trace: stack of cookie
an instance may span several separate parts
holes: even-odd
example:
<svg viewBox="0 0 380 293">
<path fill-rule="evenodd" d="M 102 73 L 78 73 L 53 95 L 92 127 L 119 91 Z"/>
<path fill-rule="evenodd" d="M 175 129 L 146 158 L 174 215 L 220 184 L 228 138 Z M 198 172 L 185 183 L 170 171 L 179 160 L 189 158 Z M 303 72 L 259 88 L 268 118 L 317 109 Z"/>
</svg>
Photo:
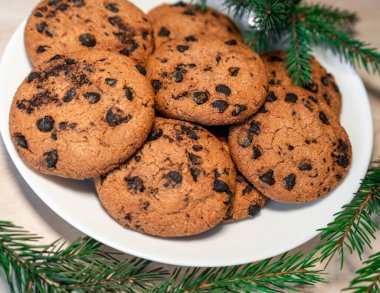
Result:
<svg viewBox="0 0 380 293">
<path fill-rule="evenodd" d="M 147 15 L 126 0 L 44 0 L 34 10 L 25 28 L 25 46 L 34 68 L 16 92 L 10 114 L 10 132 L 18 152 L 27 165 L 41 173 L 75 179 L 94 178 L 99 198 L 105 209 L 117 222 L 133 230 L 163 237 L 187 236 L 203 232 L 223 222 L 245 219 L 256 215 L 269 199 L 285 203 L 303 203 L 315 200 L 325 195 L 338 185 L 348 172 L 351 160 L 351 148 L 348 136 L 340 124 L 341 96 L 334 79 L 317 61 L 313 59 L 313 83 L 305 88 L 296 87 L 288 77 L 282 52 L 268 53 L 261 57 L 242 43 L 242 36 L 231 20 L 215 10 L 200 11 L 199 7 L 180 2 L 173 5 L 160 5 Z"/>
</svg>

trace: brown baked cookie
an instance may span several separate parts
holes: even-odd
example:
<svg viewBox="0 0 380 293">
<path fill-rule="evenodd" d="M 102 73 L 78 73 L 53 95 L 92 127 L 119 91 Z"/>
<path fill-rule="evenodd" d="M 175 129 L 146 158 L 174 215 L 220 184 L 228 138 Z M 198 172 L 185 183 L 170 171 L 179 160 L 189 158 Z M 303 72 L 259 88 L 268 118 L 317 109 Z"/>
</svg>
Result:
<svg viewBox="0 0 380 293">
<path fill-rule="evenodd" d="M 225 125 L 242 121 L 257 111 L 265 100 L 267 92 L 267 81 L 264 66 L 259 56 L 248 47 L 234 40 L 223 41 L 215 39 L 195 37 L 194 39 L 186 41 L 174 40 L 166 43 L 156 50 L 149 60 L 147 66 L 147 76 L 151 79 L 153 87 L 156 93 L 156 110 L 169 117 L 196 122 L 206 125 Z"/>
<path fill-rule="evenodd" d="M 342 97 L 338 87 L 333 76 L 313 57 L 312 60 L 312 76 L 313 74 L 312 82 L 309 86 L 305 86 L 304 89 L 308 90 L 320 103 L 324 102 L 338 118 L 340 116 L 342 105 Z M 286 86 L 294 86 L 294 83 L 289 76 L 285 65 L 284 52 L 275 51 L 264 54 L 262 58 L 266 67 L 267 71 L 269 86 L 281 85 Z"/>
<path fill-rule="evenodd" d="M 140 150 L 123 165 L 97 179 L 96 186 L 100 199 L 105 209 L 117 222 L 130 229 L 149 234 L 164 237 L 172 237 L 194 235 L 210 229 L 222 221 L 226 213 L 235 185 L 235 170 L 231 159 L 220 141 L 203 128 L 189 123 L 170 119 L 156 118 L 154 127 L 147 141 Z"/>
<path fill-rule="evenodd" d="M 152 28 L 144 13 L 133 4 L 125 0 L 45 0 L 39 3 L 30 16 L 25 29 L 25 48 L 34 67 L 57 54 L 66 54 L 70 52 L 80 51 L 107 50 L 113 52 L 118 52 L 135 60 L 138 64 L 145 65 L 147 59 L 153 50 Z"/>
<path fill-rule="evenodd" d="M 133 61 L 120 55 L 106 51 L 94 51 L 90 54 L 83 52 L 73 53 L 67 56 L 57 55 L 33 70 L 18 89 L 14 97 L 10 113 L 10 133 L 14 143 L 23 161 L 33 169 L 48 174 L 77 179 L 82 179 L 98 176 L 122 163 L 142 145 L 150 131 L 154 121 L 153 93 L 149 82 L 139 71 Z"/>
<path fill-rule="evenodd" d="M 223 40 L 228 39 L 242 40 L 240 32 L 231 19 L 221 13 L 208 7 L 206 11 L 202 11 L 199 6 L 195 5 L 187 4 L 183 2 L 179 2 L 173 5 L 167 4 L 163 4 L 155 8 L 148 13 L 148 18 L 152 24 L 154 31 L 154 40 L 156 48 L 168 41 L 175 39 L 193 38 L 196 35 L 204 35 L 217 37 Z"/>
<path fill-rule="evenodd" d="M 257 189 L 238 172 L 236 178 L 236 186 L 234 194 L 231 201 L 231 204 L 228 210 L 224 219 L 224 222 L 236 221 L 248 218 L 253 217 L 263 208 L 267 200 L 267 198 L 260 193 Z M 214 127 L 211 131 L 219 138 L 225 148 L 229 152 L 228 139 L 224 135 L 226 127 Z M 221 134 L 222 136 L 217 135 Z"/>
<path fill-rule="evenodd" d="M 339 124 L 334 114 L 324 105 L 318 105 L 316 99 L 309 92 L 298 87 L 277 87 L 273 86 L 261 111 L 243 123 L 232 127 L 230 131 L 229 142 L 231 154 L 239 170 L 256 188 L 266 196 L 277 201 L 289 203 L 303 203 L 316 200 L 335 188 L 345 176 L 349 170 L 352 153 L 349 139 L 345 131 Z"/>
</svg>

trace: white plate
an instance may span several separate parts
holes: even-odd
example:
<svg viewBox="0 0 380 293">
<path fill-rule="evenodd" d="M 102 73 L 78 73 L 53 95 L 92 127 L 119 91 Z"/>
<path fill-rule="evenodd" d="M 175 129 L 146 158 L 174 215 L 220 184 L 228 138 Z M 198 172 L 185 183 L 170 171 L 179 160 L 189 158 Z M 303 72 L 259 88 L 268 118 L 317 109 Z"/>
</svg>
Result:
<svg viewBox="0 0 380 293">
<path fill-rule="evenodd" d="M 24 22 L 16 31 L 5 50 L 0 67 L 0 127 L 5 144 L 12 159 L 21 174 L 35 192 L 48 206 L 69 223 L 90 236 L 118 250 L 140 257 L 164 263 L 188 266 L 226 266 L 256 261 L 283 253 L 300 245 L 317 235 L 316 229 L 323 227 L 332 220 L 333 216 L 342 206 L 350 201 L 360 185 L 360 179 L 364 177 L 370 160 L 373 142 L 373 132 L 371 114 L 368 98 L 362 82 L 357 74 L 347 65 L 341 64 L 337 58 L 330 55 L 318 54 L 318 58 L 335 77 L 343 95 L 343 111 L 341 120 L 351 139 L 353 150 L 353 158 L 351 170 L 341 185 L 325 198 L 315 203 L 300 205 L 288 205 L 270 202 L 256 218 L 219 226 L 211 231 L 198 236 L 179 239 L 162 239 L 141 234 L 125 229 L 112 220 L 102 208 L 96 195 L 92 181 L 75 181 L 41 175 L 28 168 L 20 159 L 11 141 L 8 129 L 8 119 L 11 102 L 16 89 L 31 69 L 23 44 Z M 151 0 L 135 1 L 145 12 L 159 2 Z"/>
</svg>

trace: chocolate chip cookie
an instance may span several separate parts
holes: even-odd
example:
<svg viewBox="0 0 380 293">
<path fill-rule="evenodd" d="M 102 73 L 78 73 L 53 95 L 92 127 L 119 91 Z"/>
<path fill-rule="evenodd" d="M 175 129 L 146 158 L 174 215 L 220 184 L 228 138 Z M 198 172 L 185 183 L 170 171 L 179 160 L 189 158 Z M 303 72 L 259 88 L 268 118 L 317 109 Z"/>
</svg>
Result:
<svg viewBox="0 0 380 293">
<path fill-rule="evenodd" d="M 66 55 L 56 55 L 33 70 L 19 87 L 14 97 L 10 113 L 10 133 L 15 146 L 23 161 L 33 169 L 48 174 L 77 179 L 89 178 L 103 174 L 125 160 L 141 146 L 149 133 L 154 121 L 153 94 L 149 81 L 140 72 L 133 61 L 118 54 L 105 51 L 94 51 L 90 54 L 82 52 Z"/>
<path fill-rule="evenodd" d="M 313 77 L 310 85 L 303 87 L 307 90 L 321 103 L 325 103 L 338 118 L 340 116 L 342 105 L 342 97 L 338 87 L 333 76 L 327 72 L 325 68 L 313 57 L 311 61 L 312 65 L 312 73 Z M 295 84 L 289 76 L 285 65 L 284 52 L 277 52 L 270 52 L 263 55 L 262 58 L 266 67 L 269 84 L 270 86 L 277 85 L 282 85 L 286 86 Z"/>
<path fill-rule="evenodd" d="M 335 115 L 324 105 L 319 105 L 316 99 L 310 92 L 298 87 L 288 87 L 272 86 L 268 96 L 266 102 L 258 113 L 243 123 L 230 128 L 229 144 L 232 157 L 241 173 L 261 192 L 266 196 L 277 201 L 289 203 L 303 203 L 315 200 L 333 190 L 345 176 L 349 170 L 352 154 L 350 142 L 345 130 L 340 126 Z"/>
<path fill-rule="evenodd" d="M 267 82 L 265 68 L 259 56 L 248 47 L 234 40 L 223 41 L 218 39 L 195 37 L 194 39 L 185 41 L 181 40 L 174 40 L 166 43 L 156 50 L 153 55 L 149 58 L 147 66 L 147 75 L 151 80 L 156 96 L 156 109 L 164 115 L 170 117 L 200 123 L 206 125 L 225 125 L 242 121 L 257 111 L 265 100 L 267 92 Z"/>
<path fill-rule="evenodd" d="M 199 6 L 195 5 L 187 4 L 180 2 L 172 5 L 167 4 L 163 4 L 155 8 L 148 13 L 148 18 L 151 22 L 154 30 L 154 42 L 157 49 L 162 44 L 170 40 L 192 38 L 196 35 L 216 36 L 222 39 L 233 39 L 241 41 L 241 34 L 231 19 L 221 13 L 208 7 L 206 11 L 202 11 Z"/>
<path fill-rule="evenodd" d="M 124 164 L 97 179 L 96 186 L 100 199 L 105 209 L 117 222 L 130 229 L 149 234 L 164 237 L 172 237 L 192 235 L 200 233 L 213 227 L 222 221 L 226 214 L 235 185 L 235 173 L 234 166 L 230 157 L 219 140 L 203 128 L 189 123 L 170 119 L 156 118 L 154 127 L 147 141 L 139 151 Z"/>
<path fill-rule="evenodd" d="M 145 15 L 141 10 L 131 3 L 125 0 L 44 0 L 38 4 L 30 16 L 25 29 L 25 47 L 31 61 L 34 66 L 58 54 L 65 54 L 69 52 L 82 51 L 89 52 L 95 49 L 116 52 L 132 58 L 139 64 L 144 65 L 153 48 L 152 28 Z"/>
</svg>

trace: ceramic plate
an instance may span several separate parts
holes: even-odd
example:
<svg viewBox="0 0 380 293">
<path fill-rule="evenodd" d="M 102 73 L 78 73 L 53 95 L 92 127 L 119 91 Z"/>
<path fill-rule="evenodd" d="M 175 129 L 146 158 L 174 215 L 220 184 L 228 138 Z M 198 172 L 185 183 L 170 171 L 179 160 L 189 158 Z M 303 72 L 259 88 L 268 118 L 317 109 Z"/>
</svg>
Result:
<svg viewBox="0 0 380 293">
<path fill-rule="evenodd" d="M 353 150 L 353 158 L 351 170 L 341 185 L 323 199 L 315 203 L 299 205 L 292 205 L 270 202 L 256 218 L 239 222 L 221 225 L 210 231 L 197 236 L 178 239 L 162 239 L 145 235 L 125 229 L 112 220 L 103 209 L 96 195 L 92 181 L 76 181 L 41 175 L 28 168 L 20 159 L 11 141 L 8 129 L 9 110 L 13 96 L 18 86 L 30 71 L 31 67 L 24 49 L 23 38 L 24 22 L 19 27 L 11 39 L 3 55 L 0 67 L 0 126 L 4 142 L 13 161 L 21 174 L 35 192 L 48 206 L 69 223 L 90 236 L 118 250 L 143 258 L 165 263 L 188 266 L 222 266 L 246 263 L 256 261 L 283 253 L 300 245 L 317 235 L 316 229 L 323 227 L 332 220 L 334 214 L 345 204 L 349 202 L 359 187 L 360 179 L 364 177 L 370 160 L 373 142 L 373 132 L 371 114 L 368 98 L 362 81 L 349 65 L 340 63 L 339 59 L 329 54 L 317 54 L 318 58 L 335 77 L 343 95 L 343 110 L 341 120 L 351 139 Z M 149 0 L 135 1 L 142 10 L 147 11 L 160 2 Z M 213 5 L 217 1 L 210 1 Z"/>
</svg>

